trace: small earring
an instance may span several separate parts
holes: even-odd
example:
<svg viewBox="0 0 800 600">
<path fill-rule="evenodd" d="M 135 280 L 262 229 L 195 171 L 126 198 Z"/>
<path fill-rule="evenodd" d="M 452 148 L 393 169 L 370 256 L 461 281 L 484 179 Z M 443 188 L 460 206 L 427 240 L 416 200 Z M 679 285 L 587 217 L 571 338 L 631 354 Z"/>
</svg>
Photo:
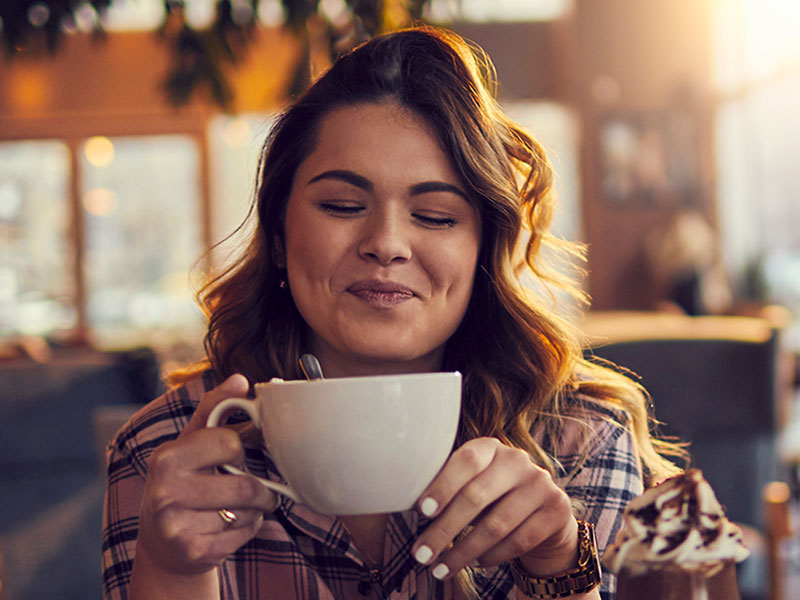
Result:
<svg viewBox="0 0 800 600">
<path fill-rule="evenodd" d="M 287 281 L 283 278 L 282 277 L 279 281 L 279 288 L 285 290 L 288 286 L 288 285 Z"/>
</svg>

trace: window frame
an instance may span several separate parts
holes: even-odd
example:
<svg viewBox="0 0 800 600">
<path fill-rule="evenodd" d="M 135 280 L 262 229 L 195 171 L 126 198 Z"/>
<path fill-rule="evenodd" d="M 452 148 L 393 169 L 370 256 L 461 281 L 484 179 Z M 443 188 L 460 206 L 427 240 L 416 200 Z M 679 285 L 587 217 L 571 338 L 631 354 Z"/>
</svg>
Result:
<svg viewBox="0 0 800 600">
<path fill-rule="evenodd" d="M 78 343 L 88 343 L 91 338 L 91 328 L 88 317 L 88 293 L 84 267 L 86 234 L 81 195 L 83 185 L 80 160 L 83 145 L 88 138 L 97 135 L 112 137 L 135 137 L 165 135 L 182 135 L 192 138 L 198 147 L 198 174 L 199 206 L 202 254 L 201 262 L 210 260 L 206 250 L 211 247 L 213 211 L 208 125 L 216 113 L 209 109 L 188 108 L 180 111 L 152 114 L 52 115 L 21 118 L 11 118 L 0 115 L 0 142 L 10 142 L 55 140 L 65 144 L 69 155 L 68 210 L 70 222 L 68 226 L 70 246 L 73 252 L 72 273 L 75 289 L 76 324 L 72 330 L 65 332 L 71 341 Z"/>
</svg>

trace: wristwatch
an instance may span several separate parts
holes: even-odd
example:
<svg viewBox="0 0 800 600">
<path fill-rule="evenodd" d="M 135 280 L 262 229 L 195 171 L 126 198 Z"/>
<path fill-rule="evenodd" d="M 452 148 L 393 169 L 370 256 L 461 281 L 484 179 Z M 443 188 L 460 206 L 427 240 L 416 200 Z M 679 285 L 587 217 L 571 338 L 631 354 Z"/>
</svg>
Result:
<svg viewBox="0 0 800 600">
<path fill-rule="evenodd" d="M 601 571 L 593 524 L 578 520 L 578 535 L 579 549 L 578 566 L 563 573 L 551 577 L 543 578 L 532 577 L 528 574 L 520 560 L 516 558 L 510 562 L 511 572 L 517 587 L 530 598 L 543 599 L 562 598 L 591 591 L 601 583 Z"/>
</svg>

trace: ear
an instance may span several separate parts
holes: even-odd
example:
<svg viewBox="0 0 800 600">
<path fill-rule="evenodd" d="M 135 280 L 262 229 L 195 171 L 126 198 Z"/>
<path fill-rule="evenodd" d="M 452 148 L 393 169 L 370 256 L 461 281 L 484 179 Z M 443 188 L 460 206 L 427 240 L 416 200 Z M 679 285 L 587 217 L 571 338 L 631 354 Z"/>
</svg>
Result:
<svg viewBox="0 0 800 600">
<path fill-rule="evenodd" d="M 273 250 L 272 255 L 274 264 L 278 269 L 286 269 L 286 258 L 284 241 L 280 235 L 275 235 L 273 238 Z"/>
</svg>

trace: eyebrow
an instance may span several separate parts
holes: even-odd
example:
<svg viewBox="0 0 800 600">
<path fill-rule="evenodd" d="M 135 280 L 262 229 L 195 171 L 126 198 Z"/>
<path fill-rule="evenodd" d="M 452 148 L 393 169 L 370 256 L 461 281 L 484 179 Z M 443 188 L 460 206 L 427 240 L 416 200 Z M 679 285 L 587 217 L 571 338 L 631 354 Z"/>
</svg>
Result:
<svg viewBox="0 0 800 600">
<path fill-rule="evenodd" d="M 374 191 L 374 185 L 372 181 L 358 174 L 348 170 L 327 170 L 311 178 L 307 183 L 310 184 L 323 180 L 329 179 L 341 181 L 367 191 Z M 409 191 L 410 195 L 420 195 L 428 193 L 441 192 L 452 193 L 459 196 L 468 202 L 469 200 L 466 193 L 456 186 L 442 181 L 425 181 L 410 186 Z"/>
<path fill-rule="evenodd" d="M 350 184 L 361 189 L 368 191 L 374 190 L 374 184 L 368 179 L 349 170 L 327 170 L 315 176 L 308 181 L 308 184 L 327 179 L 339 180 Z"/>
<path fill-rule="evenodd" d="M 419 195 L 427 193 L 440 192 L 448 192 L 459 196 L 469 202 L 467 195 L 457 186 L 447 183 L 439 181 L 427 181 L 410 186 L 410 195 Z"/>
</svg>

